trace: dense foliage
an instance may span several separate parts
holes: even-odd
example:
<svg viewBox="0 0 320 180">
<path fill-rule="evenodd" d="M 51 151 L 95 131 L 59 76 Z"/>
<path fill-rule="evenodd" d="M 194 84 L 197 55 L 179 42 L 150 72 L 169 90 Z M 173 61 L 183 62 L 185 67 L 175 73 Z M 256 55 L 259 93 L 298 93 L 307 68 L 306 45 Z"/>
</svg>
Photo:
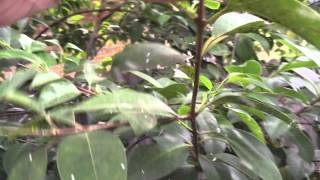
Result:
<svg viewBox="0 0 320 180">
<path fill-rule="evenodd" d="M 0 179 L 17 180 L 170 180 L 229 180 L 286 180 L 319 179 L 320 143 L 319 135 L 320 131 L 320 77 L 319 73 L 320 59 L 320 17 L 318 3 L 293 0 L 231 0 L 223 2 L 218 0 L 182 1 L 163 0 L 133 1 L 63 0 L 58 7 L 19 22 L 9 27 L 0 27 Z M 124 50 L 111 57 L 107 55 L 97 62 L 95 57 L 101 48 L 110 52 L 115 44 L 125 46 Z"/>
</svg>

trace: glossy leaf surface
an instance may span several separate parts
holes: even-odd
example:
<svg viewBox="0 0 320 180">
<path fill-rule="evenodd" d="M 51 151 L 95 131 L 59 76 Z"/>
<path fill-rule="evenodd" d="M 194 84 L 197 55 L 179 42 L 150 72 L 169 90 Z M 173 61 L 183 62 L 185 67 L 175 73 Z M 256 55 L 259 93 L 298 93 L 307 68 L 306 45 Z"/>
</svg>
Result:
<svg viewBox="0 0 320 180">
<path fill-rule="evenodd" d="M 127 180 L 127 165 L 126 158 L 123 145 L 122 144 L 118 137 L 105 132 L 94 132 L 75 135 L 67 137 L 63 140 L 59 146 L 57 153 L 57 161 L 59 173 L 62 180 L 68 180 L 72 179 L 81 180 L 103 180 L 107 179 L 122 180 Z"/>
</svg>

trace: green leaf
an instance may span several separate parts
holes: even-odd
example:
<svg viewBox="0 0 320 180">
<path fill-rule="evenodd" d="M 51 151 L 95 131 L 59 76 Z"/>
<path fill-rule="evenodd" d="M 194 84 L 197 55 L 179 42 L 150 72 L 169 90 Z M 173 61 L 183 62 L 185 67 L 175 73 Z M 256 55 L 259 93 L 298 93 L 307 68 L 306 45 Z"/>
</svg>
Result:
<svg viewBox="0 0 320 180">
<path fill-rule="evenodd" d="M 41 67 L 47 67 L 45 63 L 43 62 L 41 58 L 40 59 L 37 55 L 30 53 L 29 53 L 25 51 L 17 49 L 11 49 L 7 50 L 0 50 L 0 59 L 22 59 L 28 61 L 33 64 L 37 67 L 43 66 Z"/>
<path fill-rule="evenodd" d="M 222 180 L 221 174 L 219 173 L 224 173 L 226 173 L 222 176 L 227 179 L 225 174 L 230 173 L 227 171 L 227 173 L 223 172 L 227 170 L 221 171 L 223 170 L 220 169 L 225 168 L 224 166 L 220 166 L 216 164 L 212 163 L 212 161 L 207 158 L 203 156 L 202 155 L 199 159 L 199 160 L 201 167 L 202 168 L 207 179 L 218 180 Z"/>
<path fill-rule="evenodd" d="M 204 142 L 203 143 L 203 147 L 206 153 L 209 154 L 214 154 L 224 152 L 226 148 L 226 143 L 221 140 L 221 130 L 219 125 L 214 114 L 207 110 L 203 110 L 197 117 L 196 120 L 199 132 L 215 132 L 215 134 L 213 138 L 212 139 L 212 134 L 203 134 L 202 133 L 201 138 Z"/>
<path fill-rule="evenodd" d="M 111 113 L 126 112 L 139 112 L 143 114 L 159 115 L 170 116 L 173 114 L 175 114 L 172 109 L 163 102 L 155 97 L 148 94 L 142 93 L 127 89 L 122 89 L 115 92 L 97 96 L 90 99 L 76 106 L 74 110 L 78 112 L 86 112 L 103 111 Z"/>
<path fill-rule="evenodd" d="M 259 87 L 266 90 L 270 92 L 272 92 L 272 89 L 267 86 L 258 76 L 242 73 L 230 73 L 228 77 L 228 83 L 232 83 L 240 85 L 244 87 L 248 87 L 250 85 L 256 85 L 254 86 Z"/>
<path fill-rule="evenodd" d="M 65 48 L 67 48 L 78 51 L 79 52 L 83 52 L 83 50 L 74 44 L 69 42 L 65 45 Z"/>
<path fill-rule="evenodd" d="M 303 54 L 308 58 L 316 63 L 319 68 L 320 65 L 320 61 L 319 54 L 320 56 L 320 51 L 311 47 L 303 46 L 297 44 L 291 40 L 287 37 L 281 34 L 277 34 L 281 39 L 278 40 L 278 41 L 292 49 L 302 53 Z"/>
<path fill-rule="evenodd" d="M 297 0 L 257 0 L 253 1 L 243 0 L 229 0 L 227 6 L 222 12 L 239 11 L 245 11 L 267 19 L 271 21 L 276 22 L 288 28 L 320 49 L 320 41 L 318 37 L 320 30 L 320 15 L 314 10 L 303 3 Z M 284 15 L 284 11 L 286 14 Z"/>
<path fill-rule="evenodd" d="M 210 79 L 203 75 L 200 75 L 200 84 L 205 87 L 209 90 L 213 90 L 213 88 L 214 88 L 212 83 Z"/>
<path fill-rule="evenodd" d="M 114 56 L 112 66 L 111 72 L 114 79 L 122 81 L 123 77 L 123 73 L 127 73 L 129 71 L 136 71 L 158 69 L 164 67 L 175 67 L 176 64 L 181 64 L 185 62 L 185 56 L 176 50 L 161 44 L 153 43 L 142 43 L 138 44 L 130 45 L 124 49 L 124 51 Z"/>
<path fill-rule="evenodd" d="M 113 118 L 112 119 L 112 120 L 127 121 L 129 122 L 136 135 L 140 135 L 154 128 L 157 124 L 157 118 L 154 116 L 149 114 L 145 114 L 137 112 L 122 112 L 122 113 Z"/>
<path fill-rule="evenodd" d="M 52 107 L 62 103 L 66 102 L 75 98 L 80 95 L 80 93 L 76 86 L 71 83 L 71 82 L 64 80 L 63 81 L 59 81 L 51 83 L 45 86 L 41 91 L 39 98 L 39 102 L 46 108 Z"/>
<path fill-rule="evenodd" d="M 249 129 L 255 136 L 258 140 L 265 144 L 266 144 L 266 141 L 262 129 L 256 121 L 257 120 L 253 119 L 251 115 L 244 111 L 240 109 L 230 108 L 229 109 L 235 112 L 243 122 L 247 125 Z"/>
<path fill-rule="evenodd" d="M 238 158 L 237 157 L 230 154 L 225 153 L 221 153 L 219 154 L 215 154 L 213 158 L 216 158 L 216 161 L 219 161 L 236 169 L 240 172 L 244 174 L 251 179 L 259 179 L 258 175 L 253 172 L 253 171 L 246 167 L 246 165 Z"/>
<path fill-rule="evenodd" d="M 68 107 L 60 107 L 52 110 L 48 113 L 55 122 L 63 123 L 64 124 L 74 126 L 76 122 L 75 117 L 75 115 L 72 108 Z"/>
<path fill-rule="evenodd" d="M 83 67 L 83 72 L 86 80 L 87 80 L 89 86 L 90 88 L 92 84 L 96 82 L 100 79 L 95 70 L 95 65 L 89 61 L 85 61 Z"/>
<path fill-rule="evenodd" d="M 15 164 L 17 160 L 22 153 L 31 151 L 32 147 L 31 148 L 30 144 L 15 144 L 8 147 L 7 150 L 4 155 L 2 160 L 2 164 L 7 174 L 9 174 L 12 168 Z"/>
<path fill-rule="evenodd" d="M 266 130 L 270 137 L 274 140 L 281 138 L 285 138 L 289 141 L 286 143 L 292 143 L 299 149 L 298 154 L 301 158 L 307 162 L 311 163 L 314 158 L 314 147 L 312 143 L 308 137 L 298 128 L 289 126 L 280 120 L 276 118 L 272 117 L 267 117 L 268 120 L 263 122 L 264 125 Z"/>
<path fill-rule="evenodd" d="M 85 16 L 81 15 L 73 15 L 75 16 L 71 16 L 71 17 L 67 19 L 67 22 L 70 24 L 78 24 L 81 20 L 85 18 Z"/>
<path fill-rule="evenodd" d="M 38 41 L 36 41 L 29 37 L 23 34 L 21 34 L 19 38 L 19 41 L 22 48 L 27 52 L 31 52 L 44 51 L 47 46 L 46 44 Z"/>
<path fill-rule="evenodd" d="M 291 127 L 289 133 L 287 136 L 290 141 L 294 142 L 295 145 L 298 146 L 299 150 L 298 154 L 300 155 L 302 159 L 303 159 L 307 162 L 312 163 L 314 159 L 314 150 L 315 148 L 312 143 L 310 139 L 307 135 L 298 128 L 296 127 Z"/>
<path fill-rule="evenodd" d="M 271 46 L 268 40 L 263 36 L 257 33 L 247 33 L 243 35 L 249 37 L 253 40 L 259 43 L 263 49 L 267 52 L 271 50 Z"/>
<path fill-rule="evenodd" d="M 214 0 L 205 0 L 205 6 L 210 9 L 215 10 L 219 9 L 221 4 L 219 4 L 221 3 Z"/>
<path fill-rule="evenodd" d="M 235 46 L 235 50 L 234 52 L 235 58 L 237 61 L 238 62 L 243 62 L 252 59 L 258 59 L 256 49 L 254 43 L 254 41 L 249 37 L 244 34 L 236 34 L 235 39 L 235 43 L 234 41 Z"/>
<path fill-rule="evenodd" d="M 4 95 L 4 100 L 8 102 L 12 103 L 19 106 L 37 113 L 41 115 L 42 115 L 44 111 L 43 110 L 43 106 L 38 102 L 34 100 L 26 94 L 23 93 L 18 91 L 13 90 L 8 92 L 7 92 L 5 96 Z"/>
<path fill-rule="evenodd" d="M 52 82 L 61 79 L 61 78 L 58 74 L 51 72 L 47 72 L 43 73 L 38 73 L 34 78 L 31 83 L 30 88 L 33 89 L 37 88 Z"/>
<path fill-rule="evenodd" d="M 169 99 L 176 98 L 174 97 L 179 97 L 180 95 L 184 95 L 188 93 L 189 91 L 188 86 L 187 88 L 186 84 L 178 83 L 172 83 L 172 84 L 160 89 L 154 89 L 157 91 L 166 98 Z"/>
<path fill-rule="evenodd" d="M 278 70 L 278 72 L 284 72 L 292 70 L 298 68 L 303 68 L 301 67 L 310 68 L 316 68 L 319 66 L 313 61 L 292 61 L 290 62 L 281 64 L 281 65 Z"/>
<path fill-rule="evenodd" d="M 138 77 L 145 80 L 157 88 L 163 88 L 163 86 L 156 80 L 152 77 L 144 73 L 137 71 L 128 71 Z"/>
<path fill-rule="evenodd" d="M 57 155 L 57 163 L 60 176 L 62 180 L 103 180 L 107 179 L 122 180 L 127 180 L 127 166 L 126 157 L 125 153 L 124 148 L 119 138 L 111 134 L 100 131 L 95 132 L 80 134 L 67 137 L 61 142 L 58 148 Z"/>
<path fill-rule="evenodd" d="M 262 72 L 262 67 L 260 63 L 258 61 L 254 60 L 249 60 L 244 63 L 245 64 L 239 65 L 230 65 L 225 67 L 225 68 L 228 73 L 232 73 L 236 72 L 241 73 L 246 73 L 260 76 Z"/>
<path fill-rule="evenodd" d="M 157 20 L 161 26 L 168 22 L 172 17 L 172 16 L 164 14 L 161 14 L 158 18 Z"/>
<path fill-rule="evenodd" d="M 273 87 L 273 92 L 277 93 L 276 94 L 285 96 L 295 98 L 302 101 L 303 103 L 307 103 L 308 99 L 307 95 L 304 94 L 303 91 L 299 90 L 295 90 L 283 87 L 275 87 L 274 89 Z"/>
<path fill-rule="evenodd" d="M 174 172 L 168 176 L 162 178 L 159 180 L 169 180 L 167 179 L 176 180 L 193 180 L 197 179 L 198 176 L 198 172 L 194 166 L 190 165 L 185 165 Z"/>
<path fill-rule="evenodd" d="M 272 105 L 268 103 L 264 102 L 261 101 L 252 97 L 247 97 L 246 94 L 242 93 L 223 93 L 216 97 L 211 103 L 216 106 L 220 106 L 223 104 L 231 103 L 243 105 L 250 104 L 248 105 L 252 106 L 257 109 L 274 116 L 280 119 L 286 123 L 292 125 L 295 123 L 293 119 L 290 115 L 287 114 L 282 112 L 279 108 Z"/>
<path fill-rule="evenodd" d="M 224 14 L 217 19 L 212 26 L 213 26 L 213 30 L 212 35 L 206 42 L 204 46 L 204 53 L 209 51 L 213 46 L 223 40 L 228 35 L 229 35 L 240 32 L 246 32 L 253 29 L 256 29 L 264 25 L 264 20 L 260 18 L 250 14 L 244 13 L 230 12 L 232 13 L 228 13 Z M 209 24 L 214 22 L 212 22 L 213 21 L 209 19 Z M 219 12 L 218 15 L 220 15 Z"/>
<path fill-rule="evenodd" d="M 260 18 L 250 14 L 244 13 L 231 12 L 223 15 L 211 26 L 215 27 L 213 29 L 212 35 L 215 37 L 222 37 L 220 36 L 227 35 L 235 33 L 234 32 L 238 33 L 241 32 L 245 32 L 249 30 L 255 29 L 264 25 L 264 20 Z"/>
<path fill-rule="evenodd" d="M 249 179 L 252 180 L 256 180 L 260 179 L 253 171 L 248 168 L 247 168 L 245 164 L 241 162 L 241 160 L 236 157 L 229 154 L 225 154 L 223 153 L 221 154 L 216 154 L 212 156 L 214 157 L 209 157 L 201 156 L 199 160 L 202 168 L 207 178 L 207 179 L 222 180 L 228 179 L 229 180 L 236 178 L 240 180 L 245 180 Z"/>
<path fill-rule="evenodd" d="M 31 70 L 24 70 L 22 71 L 18 71 L 10 78 L 0 84 L 0 99 L 8 92 L 12 90 L 14 90 L 21 87 L 22 86 L 29 80 L 33 78 L 35 74 L 35 72 Z"/>
<path fill-rule="evenodd" d="M 8 180 L 41 180 L 45 179 L 46 175 L 47 159 L 47 153 L 45 148 L 41 148 L 35 151 L 24 151 L 15 162 L 15 163 L 10 171 L 9 177 Z"/>
<path fill-rule="evenodd" d="M 222 43 L 220 43 L 215 45 L 211 48 L 210 48 L 209 52 L 214 55 L 219 56 L 227 56 L 231 54 L 231 52 L 229 48 L 226 44 Z"/>
<path fill-rule="evenodd" d="M 268 149 L 265 145 L 261 143 L 256 139 L 256 142 L 252 143 L 252 139 L 254 139 L 254 137 L 248 138 L 249 134 L 247 134 L 243 131 L 238 131 L 234 129 L 226 129 L 227 136 L 226 137 L 232 148 L 235 152 L 246 165 L 247 163 L 247 167 L 251 169 L 252 171 L 257 173 L 262 179 L 267 180 L 282 180 L 282 177 L 277 167 L 274 163 L 270 158 L 266 157 L 266 154 L 264 154 L 258 151 L 257 148 L 261 148 L 265 150 L 269 150 Z"/>
<path fill-rule="evenodd" d="M 134 150 L 129 156 L 129 171 L 128 169 L 129 180 L 139 180 L 143 179 L 152 180 L 156 180 L 171 173 L 180 167 L 184 164 L 189 154 L 188 150 L 188 146 L 185 144 L 176 144 L 169 147 L 164 147 L 157 144 L 152 144 L 148 145 L 141 146 Z"/>
</svg>

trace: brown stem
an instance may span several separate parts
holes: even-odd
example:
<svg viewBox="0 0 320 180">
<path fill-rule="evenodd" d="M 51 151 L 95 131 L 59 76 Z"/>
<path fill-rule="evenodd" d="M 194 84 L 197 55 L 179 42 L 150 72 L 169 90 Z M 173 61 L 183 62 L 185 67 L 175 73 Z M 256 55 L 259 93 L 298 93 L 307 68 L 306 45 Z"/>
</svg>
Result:
<svg viewBox="0 0 320 180">
<path fill-rule="evenodd" d="M 53 22 L 46 27 L 36 35 L 34 39 L 36 40 L 38 39 L 51 28 L 54 26 L 58 25 L 64 22 L 69 18 L 73 16 L 77 16 L 76 15 L 89 13 L 98 12 L 111 11 L 114 9 L 112 8 L 103 8 L 101 9 L 97 9 L 85 10 L 81 10 L 68 15 L 61 18 Z M 123 10 L 122 10 L 120 11 L 125 11 Z"/>
<path fill-rule="evenodd" d="M 98 94 L 93 90 L 92 89 L 83 87 L 77 86 L 77 89 L 83 93 L 84 95 L 89 96 L 93 96 Z"/>
<path fill-rule="evenodd" d="M 196 53 L 195 72 L 194 83 L 192 99 L 191 103 L 191 107 L 190 116 L 193 132 L 192 131 L 193 137 L 193 142 L 195 157 L 195 159 L 198 159 L 199 155 L 199 149 L 197 129 L 196 119 L 197 115 L 196 110 L 198 91 L 199 93 L 199 87 L 200 75 L 202 59 L 202 51 L 204 43 L 204 30 L 206 25 L 205 18 L 205 11 L 204 0 L 200 0 L 198 10 L 198 18 L 196 19 L 197 27 L 197 42 Z"/>
<path fill-rule="evenodd" d="M 99 124 L 85 125 L 77 124 L 77 126 L 68 128 L 59 128 L 43 129 L 21 128 L 17 127 L 15 130 L 10 127 L 7 129 L 5 128 L 1 129 L 0 127 L 0 132 L 2 132 L 2 134 L 7 134 L 5 133 L 11 134 L 17 136 L 41 137 L 47 137 L 64 136 L 81 133 L 84 133 L 99 130 L 105 129 L 106 130 L 112 130 L 120 127 L 129 126 L 128 122 L 111 122 L 103 124 Z M 181 120 L 186 121 L 190 120 L 185 117 L 176 116 L 171 119 L 169 119 L 165 121 L 159 122 L 162 125 L 169 123 L 178 121 Z"/>
</svg>

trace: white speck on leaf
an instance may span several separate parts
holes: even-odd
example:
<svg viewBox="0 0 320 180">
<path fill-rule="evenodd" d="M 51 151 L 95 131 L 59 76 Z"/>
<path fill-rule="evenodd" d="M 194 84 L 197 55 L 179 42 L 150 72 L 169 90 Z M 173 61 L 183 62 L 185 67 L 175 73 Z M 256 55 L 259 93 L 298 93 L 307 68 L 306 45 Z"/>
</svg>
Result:
<svg viewBox="0 0 320 180">
<path fill-rule="evenodd" d="M 141 171 L 142 175 L 146 174 L 145 173 L 143 169 Z"/>
<path fill-rule="evenodd" d="M 217 133 L 221 133 L 221 129 L 219 128 L 217 128 Z"/>
<path fill-rule="evenodd" d="M 146 55 L 146 61 L 144 61 L 148 64 L 150 61 L 150 57 L 151 53 L 149 51 Z"/>
<path fill-rule="evenodd" d="M 124 171 L 126 169 L 124 164 L 122 163 L 121 162 L 121 166 Z"/>
<path fill-rule="evenodd" d="M 214 162 L 218 159 L 215 157 L 211 160 Z"/>
<path fill-rule="evenodd" d="M 33 154 L 29 153 L 29 161 L 32 162 L 33 160 L 32 155 Z"/>
<path fill-rule="evenodd" d="M 71 174 L 71 180 L 75 180 L 75 178 L 74 174 Z"/>
</svg>

